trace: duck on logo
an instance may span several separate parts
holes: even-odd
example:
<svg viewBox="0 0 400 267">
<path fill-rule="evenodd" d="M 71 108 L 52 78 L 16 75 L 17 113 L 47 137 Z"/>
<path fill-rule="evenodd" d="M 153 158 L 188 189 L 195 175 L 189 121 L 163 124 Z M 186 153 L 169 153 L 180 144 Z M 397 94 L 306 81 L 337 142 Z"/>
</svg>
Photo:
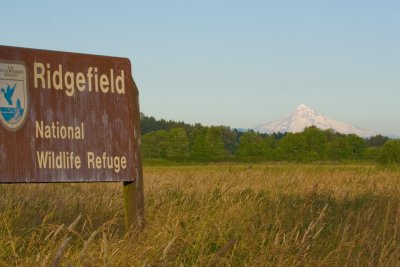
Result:
<svg viewBox="0 0 400 267">
<path fill-rule="evenodd" d="M 27 92 L 27 77 L 26 68 L 24 64 L 9 62 L 0 62 L 0 122 L 5 128 L 11 131 L 15 131 L 21 128 L 27 117 L 27 105 L 28 101 Z"/>
</svg>

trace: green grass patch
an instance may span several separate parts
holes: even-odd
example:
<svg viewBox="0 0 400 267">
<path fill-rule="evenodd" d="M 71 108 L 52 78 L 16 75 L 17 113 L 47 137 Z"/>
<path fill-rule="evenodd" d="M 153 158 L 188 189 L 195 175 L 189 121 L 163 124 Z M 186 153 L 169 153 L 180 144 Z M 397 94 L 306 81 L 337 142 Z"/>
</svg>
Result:
<svg viewBox="0 0 400 267">
<path fill-rule="evenodd" d="M 400 200 L 399 193 L 400 169 L 389 169 L 367 164 L 360 165 L 320 164 L 218 164 L 177 166 L 164 162 L 158 162 L 154 166 L 148 163 L 144 169 L 146 226 L 142 233 L 132 228 L 126 235 L 123 226 L 122 187 L 121 183 L 0 185 L 0 266 L 47 266 L 59 262 L 64 266 L 145 266 L 188 265 L 205 266 L 215 264 L 225 266 L 339 266 L 346 265 L 369 266 L 396 266 L 400 264 Z"/>
</svg>

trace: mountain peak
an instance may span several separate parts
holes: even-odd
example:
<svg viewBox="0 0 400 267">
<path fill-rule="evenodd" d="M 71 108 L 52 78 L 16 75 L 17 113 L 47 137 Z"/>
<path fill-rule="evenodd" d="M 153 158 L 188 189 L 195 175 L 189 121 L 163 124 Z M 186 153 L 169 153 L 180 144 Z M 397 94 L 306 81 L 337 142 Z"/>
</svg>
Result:
<svg viewBox="0 0 400 267">
<path fill-rule="evenodd" d="M 328 129 L 332 129 L 337 132 L 344 134 L 355 134 L 362 137 L 369 137 L 377 134 L 376 133 L 366 130 L 355 127 L 346 123 L 337 121 L 329 118 L 317 112 L 313 109 L 304 104 L 300 104 L 293 113 L 289 116 L 283 119 L 265 124 L 259 125 L 253 129 L 262 133 L 275 133 L 279 132 L 283 133 L 288 132 L 301 132 L 307 127 L 314 126 L 320 129 L 324 130 Z"/>
<path fill-rule="evenodd" d="M 297 108 L 296 110 L 310 110 L 315 111 L 313 109 L 304 104 L 300 104 Z"/>
<path fill-rule="evenodd" d="M 320 116 L 314 109 L 310 107 L 305 105 L 306 104 L 300 104 L 297 108 L 292 114 L 293 117 L 303 116 L 307 117 L 314 116 Z"/>
</svg>

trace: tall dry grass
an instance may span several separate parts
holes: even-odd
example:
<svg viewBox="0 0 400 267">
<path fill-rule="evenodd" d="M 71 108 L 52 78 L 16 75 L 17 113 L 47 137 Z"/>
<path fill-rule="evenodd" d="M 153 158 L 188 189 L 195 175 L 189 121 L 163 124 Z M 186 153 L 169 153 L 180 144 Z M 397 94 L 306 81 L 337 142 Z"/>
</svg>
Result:
<svg viewBox="0 0 400 267">
<path fill-rule="evenodd" d="M 142 233 L 133 228 L 125 235 L 123 227 L 122 184 L 64 184 L 0 185 L 0 266 L 33 266 L 200 266 L 316 266 L 396 266 L 400 264 L 400 172 L 366 165 L 343 166 L 339 165 L 223 165 L 172 167 L 145 167 L 145 179 L 146 227 Z"/>
</svg>

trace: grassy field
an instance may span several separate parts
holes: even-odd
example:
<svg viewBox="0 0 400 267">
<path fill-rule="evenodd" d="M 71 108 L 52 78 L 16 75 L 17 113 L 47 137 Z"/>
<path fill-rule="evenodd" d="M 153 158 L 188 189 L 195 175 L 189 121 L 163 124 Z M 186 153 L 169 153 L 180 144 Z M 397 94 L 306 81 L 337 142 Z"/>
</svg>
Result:
<svg viewBox="0 0 400 267">
<path fill-rule="evenodd" d="M 122 184 L 90 184 L 0 185 L 0 266 L 16 265 L 21 266 L 212 266 L 390 266 L 400 266 L 400 170 L 379 168 L 373 165 L 298 165 L 292 164 L 254 165 L 227 165 L 150 167 L 144 168 L 145 182 L 146 227 L 142 233 L 133 228 L 125 235 L 123 224 Z"/>
</svg>

